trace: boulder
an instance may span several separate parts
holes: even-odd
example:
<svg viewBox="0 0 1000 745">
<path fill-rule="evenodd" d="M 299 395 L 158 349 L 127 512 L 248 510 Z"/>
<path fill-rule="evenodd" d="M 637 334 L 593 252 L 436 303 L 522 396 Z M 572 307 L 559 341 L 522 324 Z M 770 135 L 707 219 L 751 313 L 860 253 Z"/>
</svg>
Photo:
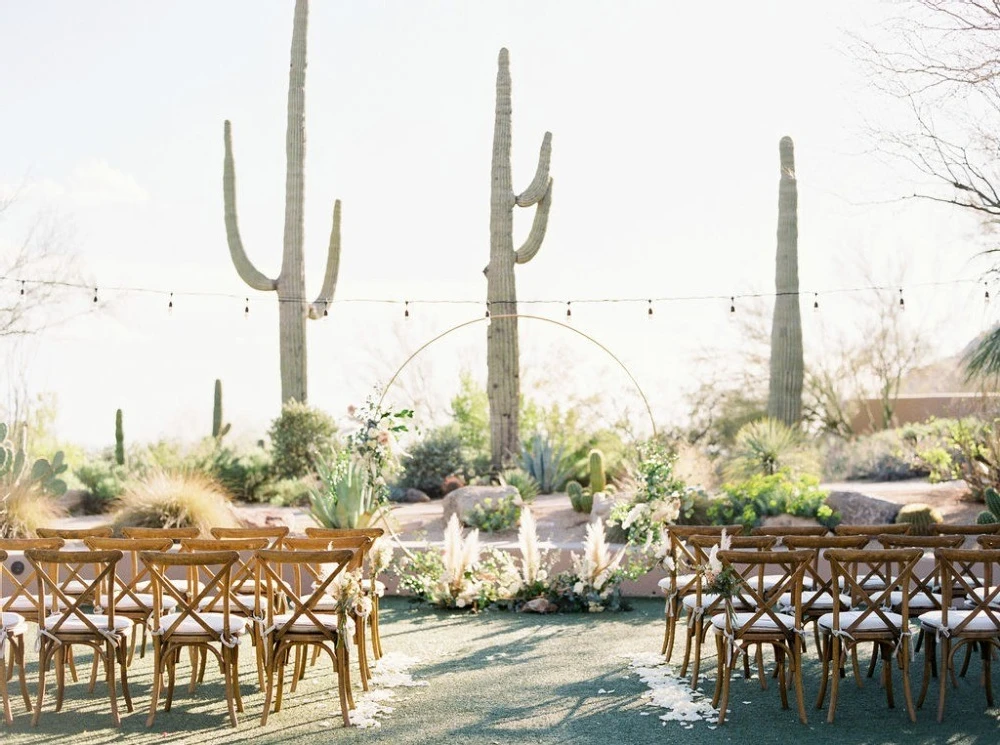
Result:
<svg viewBox="0 0 1000 745">
<path fill-rule="evenodd" d="M 764 518 L 761 525 L 766 528 L 783 527 L 809 527 L 822 525 L 816 519 L 786 514 L 781 515 L 769 516 Z"/>
<path fill-rule="evenodd" d="M 452 515 L 457 514 L 460 521 L 465 525 L 469 524 L 466 519 L 469 512 L 488 498 L 495 503 L 507 497 L 520 497 L 517 489 L 512 486 L 466 486 L 455 490 L 446 495 L 442 501 L 443 509 L 443 518 L 446 525 L 449 521 Z"/>
<path fill-rule="evenodd" d="M 427 494 L 420 490 L 413 488 L 408 488 L 393 501 L 400 503 L 417 503 L 430 502 L 431 500 Z"/>
<path fill-rule="evenodd" d="M 896 517 L 900 509 L 898 504 L 856 492 L 833 491 L 828 495 L 827 503 L 832 509 L 840 513 L 842 523 L 848 525 L 877 525 L 894 523 Z"/>
<path fill-rule="evenodd" d="M 558 606 L 544 597 L 540 597 L 528 601 L 519 608 L 519 612 L 529 612 L 546 614 L 553 613 L 558 611 Z"/>
</svg>

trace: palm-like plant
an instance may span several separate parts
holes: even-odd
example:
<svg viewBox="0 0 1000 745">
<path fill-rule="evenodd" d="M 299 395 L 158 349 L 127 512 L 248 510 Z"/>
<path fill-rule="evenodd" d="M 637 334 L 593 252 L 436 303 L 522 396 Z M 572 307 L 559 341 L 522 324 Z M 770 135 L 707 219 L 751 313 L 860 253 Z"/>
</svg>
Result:
<svg viewBox="0 0 1000 745">
<path fill-rule="evenodd" d="M 1000 379 L 1000 324 L 998 326 L 977 341 L 970 351 L 966 355 L 963 360 L 965 368 L 967 380 L 979 379 L 984 380 L 991 379 L 995 380 Z"/>
<path fill-rule="evenodd" d="M 724 470 L 726 478 L 734 481 L 743 480 L 757 474 L 772 475 L 786 468 L 794 472 L 807 472 L 816 470 L 818 465 L 815 453 L 809 448 L 800 431 L 774 419 L 764 418 L 745 424 L 737 434 L 730 460 Z"/>
</svg>

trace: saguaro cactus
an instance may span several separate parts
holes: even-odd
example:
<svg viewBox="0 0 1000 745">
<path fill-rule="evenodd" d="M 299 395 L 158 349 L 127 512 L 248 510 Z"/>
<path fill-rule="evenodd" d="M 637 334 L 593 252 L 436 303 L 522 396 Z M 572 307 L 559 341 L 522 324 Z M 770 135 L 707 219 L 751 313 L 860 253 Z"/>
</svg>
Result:
<svg viewBox="0 0 1000 745">
<path fill-rule="evenodd" d="M 122 466 L 125 462 L 124 436 L 123 429 L 123 414 L 122 409 L 116 409 L 115 430 L 115 461 L 117 465 Z"/>
<path fill-rule="evenodd" d="M 794 162 L 794 146 L 790 137 L 785 136 L 779 141 L 780 169 L 776 264 L 776 294 L 772 326 L 768 410 L 768 416 L 795 427 L 801 418 L 801 402 L 804 371 L 797 255 L 797 185 Z"/>
<path fill-rule="evenodd" d="M 525 191 L 516 196 L 512 189 L 511 160 L 511 81 L 507 48 L 499 52 L 491 184 L 490 261 L 485 271 L 488 282 L 488 307 L 492 315 L 488 330 L 488 394 L 490 406 L 491 452 L 492 467 L 498 471 L 519 452 L 518 416 L 520 396 L 517 310 L 514 266 L 529 262 L 537 253 L 545 236 L 552 193 L 552 180 L 549 176 L 551 133 L 546 131 L 542 142 L 535 176 Z M 513 208 L 537 205 L 531 230 L 523 245 L 515 251 L 513 245 Z"/>
<path fill-rule="evenodd" d="M 212 432 L 212 437 L 219 441 L 223 437 L 230 431 L 231 425 L 227 423 L 223 425 L 222 390 L 222 383 L 220 379 L 215 379 L 214 396 Z"/>
<path fill-rule="evenodd" d="M 334 296 L 339 268 L 340 248 L 340 200 L 335 201 L 326 270 L 321 290 L 315 302 L 310 304 L 305 301 L 305 273 L 303 256 L 305 127 L 304 108 L 307 38 L 308 0 L 296 0 L 292 40 L 287 113 L 285 226 L 281 269 L 276 279 L 269 278 L 254 266 L 245 252 L 238 228 L 235 191 L 235 173 L 231 137 L 231 123 L 227 120 L 224 127 L 225 155 L 223 181 L 225 208 L 225 222 L 230 252 L 238 274 L 251 288 L 262 291 L 276 291 L 279 302 L 280 356 L 282 403 L 293 399 L 305 403 L 307 395 L 306 318 L 323 318 Z"/>
</svg>

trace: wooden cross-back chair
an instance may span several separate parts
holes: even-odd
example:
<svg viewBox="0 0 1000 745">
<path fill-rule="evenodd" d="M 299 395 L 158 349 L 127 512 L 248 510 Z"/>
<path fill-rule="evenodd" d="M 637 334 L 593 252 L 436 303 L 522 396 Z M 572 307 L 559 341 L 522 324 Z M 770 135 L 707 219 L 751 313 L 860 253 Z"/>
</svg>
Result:
<svg viewBox="0 0 1000 745">
<path fill-rule="evenodd" d="M 325 653 L 330 656 L 338 681 L 338 690 L 344 726 L 350 725 L 349 710 L 355 708 L 349 674 L 349 641 L 342 637 L 343 625 L 338 614 L 330 610 L 327 590 L 337 577 L 355 561 L 356 552 L 349 550 L 310 550 L 301 545 L 290 551 L 262 550 L 257 554 L 263 581 L 258 584 L 257 593 L 270 599 L 261 605 L 267 608 L 267 627 L 264 635 L 267 646 L 267 685 L 261 724 L 265 726 L 273 701 L 275 713 L 282 708 L 284 673 L 291 651 L 296 651 L 296 660 L 304 660 L 306 656 L 303 652 L 311 646 L 319 654 Z M 289 608 L 284 614 L 275 613 L 275 598 L 280 595 L 288 597 Z M 290 566 L 296 579 L 294 586 L 289 583 L 284 570 Z M 315 578 L 308 583 L 310 590 L 307 594 L 299 580 L 304 577 Z M 314 573 L 314 567 L 325 567 L 323 573 Z M 293 693 L 298 662 L 293 675 Z M 277 678 L 277 696 L 274 690 Z"/>
<path fill-rule="evenodd" d="M 68 542 L 77 543 L 79 548 L 83 549 L 83 541 L 88 538 L 95 537 L 111 537 L 113 533 L 113 528 L 109 526 L 99 526 L 91 528 L 68 529 L 56 528 L 38 528 L 35 533 L 41 538 L 58 538 Z M 86 573 L 82 568 L 75 569 L 67 568 L 67 576 L 59 578 L 61 588 L 64 594 L 73 597 L 81 594 L 89 583 L 88 578 L 81 575 L 81 572 Z M 77 548 L 71 544 L 70 548 Z"/>
<path fill-rule="evenodd" d="M 987 549 L 1000 549 L 1000 535 L 983 534 L 977 538 L 977 542 L 980 548 Z"/>
<path fill-rule="evenodd" d="M 268 539 L 268 549 L 280 549 L 283 539 L 289 535 L 290 529 L 286 526 L 271 526 L 259 528 L 236 528 L 214 527 L 210 529 L 212 537 L 218 539 Z"/>
<path fill-rule="evenodd" d="M 775 537 L 779 539 L 778 545 L 781 545 L 783 539 L 787 537 L 812 536 L 817 537 L 829 535 L 830 530 L 824 526 L 818 525 L 801 525 L 799 526 L 759 526 L 751 529 L 750 534 L 756 536 L 762 535 Z"/>
<path fill-rule="evenodd" d="M 120 672 L 122 690 L 128 711 L 133 709 L 128 684 L 126 650 L 128 633 L 133 625 L 131 620 L 115 613 L 115 593 L 111 590 L 116 566 L 123 556 L 121 551 L 64 551 L 29 549 L 24 554 L 35 569 L 39 597 L 50 594 L 52 613 L 46 616 L 44 605 L 40 606 L 38 621 L 39 631 L 38 694 L 32 722 L 37 727 L 44 702 L 46 671 L 54 659 L 57 688 L 56 697 L 56 711 L 61 710 L 65 688 L 65 670 L 69 647 L 77 645 L 89 646 L 104 665 L 114 724 L 120 726 L 117 697 L 116 666 Z M 74 596 L 67 595 L 59 578 L 59 570 L 65 568 L 72 576 L 79 577 L 85 565 L 93 568 L 93 578 L 85 582 L 82 592 Z M 83 610 L 92 602 L 100 607 L 89 613 Z"/>
<path fill-rule="evenodd" d="M 27 710 L 31 712 L 31 703 L 26 683 L 24 664 L 24 641 L 28 626 L 25 617 L 19 613 L 5 610 L 0 613 L 0 697 L 2 701 L 4 721 L 10 725 L 13 721 L 8 691 L 8 679 L 13 676 L 8 672 L 7 660 L 11 667 L 17 665 L 21 692 Z M 0 566 L 8 559 L 8 553 L 0 548 Z M 3 596 L 4 572 L 0 572 L 0 597 Z"/>
<path fill-rule="evenodd" d="M 717 526 L 713 525 L 688 525 L 682 526 L 672 525 L 665 528 L 669 554 L 673 563 L 673 569 L 668 571 L 667 577 L 659 581 L 658 586 L 666 594 L 664 636 L 661 652 L 669 662 L 672 656 L 676 633 L 676 626 L 683 608 L 682 602 L 683 597 L 695 591 L 696 575 L 689 569 L 695 562 L 695 558 L 686 541 L 693 535 L 720 536 L 724 530 L 729 535 L 739 535 L 744 530 L 742 525 Z"/>
<path fill-rule="evenodd" d="M 957 525 L 941 523 L 929 526 L 933 534 L 938 535 L 959 535 L 966 536 L 995 535 L 1000 535 L 1000 523 L 982 524 L 963 524 Z"/>
<path fill-rule="evenodd" d="M 801 597 L 804 570 L 812 559 L 812 552 L 807 550 L 770 551 L 738 551 L 719 551 L 718 556 L 724 569 L 728 567 L 735 573 L 739 583 L 737 594 L 744 610 L 736 611 L 723 603 L 721 611 L 712 615 L 711 624 L 715 631 L 717 654 L 717 673 L 712 705 L 719 709 L 719 725 L 724 722 L 729 700 L 731 674 L 741 656 L 748 663 L 751 647 L 756 647 L 758 671 L 761 688 L 767 688 L 762 661 L 761 648 L 766 645 L 772 648 L 775 661 L 775 676 L 778 680 L 782 707 L 788 709 L 787 680 L 793 680 L 801 723 L 807 724 L 802 685 L 800 636 L 802 632 L 801 606 L 795 604 L 790 613 L 780 606 L 780 598 L 785 595 Z M 759 579 L 767 569 L 781 571 L 777 582 L 765 589 Z"/>
<path fill-rule="evenodd" d="M 236 551 L 158 552 L 141 551 L 140 558 L 152 577 L 154 606 L 151 621 L 153 640 L 153 685 L 147 727 L 152 727 L 163 686 L 163 673 L 167 674 L 165 711 L 171 711 L 176 674 L 175 667 L 184 649 L 196 651 L 192 656 L 192 667 L 197 656 L 212 654 L 219 663 L 224 680 L 225 695 L 231 726 L 238 726 L 237 713 L 243 711 L 239 680 L 239 640 L 246 630 L 248 619 L 231 612 L 232 593 L 228 592 L 233 568 L 241 558 Z M 178 590 L 165 574 L 169 567 L 184 567 L 205 577 L 204 587 L 193 597 Z M 175 611 L 167 613 L 163 599 L 168 596 L 173 598 Z M 207 611 L 202 609 L 216 597 L 220 599 L 217 610 Z M 192 673 L 192 691 L 195 672 L 193 668 Z"/>
<path fill-rule="evenodd" d="M 969 653 L 975 645 L 980 648 L 983 670 L 983 680 L 988 707 L 994 706 L 992 683 L 992 660 L 995 652 L 1000 650 L 1000 549 L 954 549 L 942 548 L 935 551 L 943 576 L 941 609 L 924 613 L 919 616 L 921 627 L 926 631 L 923 678 L 918 706 L 923 704 L 931 678 L 937 666 L 937 648 L 940 647 L 938 722 L 943 721 L 946 693 L 949 680 L 954 681 L 954 654 L 964 646 Z M 964 585 L 965 606 L 961 609 L 952 608 L 952 587 Z M 973 586 L 966 575 L 967 567 L 979 565 L 984 586 Z"/>
<path fill-rule="evenodd" d="M 199 537 L 200 533 L 199 529 L 195 527 L 177 528 L 126 527 L 121 530 L 123 537 L 127 538 L 150 539 L 170 539 L 173 543 L 177 543 L 183 539 L 191 539 Z"/>
<path fill-rule="evenodd" d="M 229 596 L 228 604 L 233 614 L 248 619 L 251 623 L 251 638 L 255 650 L 259 688 L 264 689 L 265 662 L 262 636 L 264 612 L 257 604 L 259 597 L 255 589 L 258 581 L 257 552 L 268 547 L 270 538 L 266 537 L 241 537 L 237 538 L 191 539 L 181 540 L 181 553 L 212 551 L 237 551 L 237 559 L 232 568 L 227 584 L 214 593 L 202 594 L 202 611 L 217 612 L 221 606 L 224 594 Z M 193 589 L 198 584 L 204 585 L 205 575 L 211 575 L 211 567 L 192 567 L 189 577 Z M 198 679 L 202 681 L 208 653 L 202 652 Z M 192 690 L 196 681 L 192 680 Z"/>
<path fill-rule="evenodd" d="M 871 537 L 874 541 L 879 535 L 908 535 L 911 531 L 911 525 L 907 523 L 900 524 L 877 524 L 873 525 L 843 524 L 837 526 L 834 530 L 835 535 L 846 535 L 853 536 L 862 535 Z"/>
<path fill-rule="evenodd" d="M 132 634 L 127 664 L 132 664 L 137 640 L 137 631 L 141 626 L 142 634 L 140 657 L 144 657 L 147 638 L 148 623 L 153 612 L 153 596 L 149 589 L 150 576 L 149 571 L 139 560 L 138 556 L 140 551 L 168 551 L 173 544 L 169 538 L 113 538 L 91 537 L 84 540 L 88 548 L 95 551 L 119 550 L 126 556 L 129 564 L 127 575 L 122 561 L 117 564 L 115 573 L 112 577 L 116 613 L 133 621 Z M 171 611 L 176 605 L 171 599 L 165 599 L 165 603 Z M 92 675 L 92 686 L 96 670 L 96 665 Z M 139 591 L 140 585 L 146 591 Z"/>
<path fill-rule="evenodd" d="M 919 548 L 882 550 L 826 549 L 825 556 L 829 562 L 835 586 L 841 587 L 852 597 L 851 610 L 842 610 L 838 605 L 818 620 L 822 637 L 822 678 L 816 706 L 822 708 L 828 684 L 832 678 L 831 695 L 827 720 L 833 723 L 837 705 L 841 670 L 847 651 L 856 651 L 857 644 L 872 643 L 881 646 L 882 680 L 889 707 L 894 708 L 892 682 L 893 656 L 898 659 L 901 670 L 906 708 L 911 721 L 916 721 L 909 676 L 910 639 L 908 602 L 913 571 L 924 554 Z M 873 573 L 886 578 L 886 587 L 872 589 L 862 579 Z M 895 590 L 901 593 L 902 602 L 898 613 L 888 609 L 891 593 Z M 856 684 L 862 687 L 856 654 L 853 658 Z"/>
<path fill-rule="evenodd" d="M 681 675 L 686 676 L 690 663 L 692 672 L 691 685 L 693 689 L 697 688 L 700 673 L 702 645 L 711 626 L 706 620 L 723 607 L 723 597 L 706 591 L 701 573 L 696 573 L 693 592 L 684 596 L 682 603 L 688 619 Z M 688 547 L 693 558 L 693 567 L 707 564 L 712 547 L 719 546 L 722 539 L 721 532 L 719 536 L 697 535 L 688 536 Z M 733 550 L 768 551 L 774 547 L 777 538 L 769 536 L 748 536 L 736 535 L 731 538 L 730 546 Z M 753 569 L 758 572 L 751 579 L 763 591 L 773 586 L 773 577 L 765 588 L 765 578 L 762 566 Z M 733 606 L 741 610 L 746 609 L 746 598 L 738 595 L 733 601 Z"/>
</svg>

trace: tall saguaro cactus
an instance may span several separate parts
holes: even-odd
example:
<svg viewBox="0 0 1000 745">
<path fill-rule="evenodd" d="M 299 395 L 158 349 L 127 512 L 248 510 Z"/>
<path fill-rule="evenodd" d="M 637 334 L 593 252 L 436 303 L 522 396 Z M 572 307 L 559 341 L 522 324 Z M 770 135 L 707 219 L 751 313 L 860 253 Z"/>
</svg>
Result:
<svg viewBox="0 0 1000 745">
<path fill-rule="evenodd" d="M 246 254 L 238 228 L 235 191 L 235 173 L 231 137 L 231 123 L 227 120 L 224 127 L 225 155 L 223 180 L 226 231 L 232 260 L 240 277 L 253 289 L 276 292 L 279 301 L 280 359 L 282 401 L 294 400 L 306 402 L 307 391 L 306 318 L 323 318 L 334 296 L 339 268 L 340 248 L 340 200 L 335 201 L 326 270 L 319 296 L 312 304 L 305 301 L 305 274 L 303 254 L 304 210 L 305 115 L 304 110 L 307 39 L 308 0 L 296 0 L 292 40 L 287 113 L 285 221 L 281 269 L 276 279 L 271 279 L 256 268 Z"/>
<path fill-rule="evenodd" d="M 519 451 L 518 416 L 520 395 L 517 310 L 514 266 L 528 262 L 538 253 L 545 235 L 552 194 L 552 180 L 549 176 L 551 133 L 546 131 L 542 142 L 535 176 L 525 191 L 516 196 L 512 189 L 511 160 L 511 81 L 507 48 L 499 52 L 491 184 L 490 261 L 486 271 L 488 283 L 488 307 L 492 315 L 488 330 L 488 394 L 490 406 L 491 453 L 492 468 L 499 470 Z M 513 244 L 513 207 L 529 207 L 537 205 L 531 230 L 523 245 L 515 251 Z"/>
<path fill-rule="evenodd" d="M 772 326 L 768 415 L 791 426 L 797 425 L 801 417 L 801 405 L 804 371 L 798 272 L 797 182 L 795 173 L 793 140 L 786 135 L 779 143 L 780 167 L 776 264 L 776 294 Z"/>
</svg>

